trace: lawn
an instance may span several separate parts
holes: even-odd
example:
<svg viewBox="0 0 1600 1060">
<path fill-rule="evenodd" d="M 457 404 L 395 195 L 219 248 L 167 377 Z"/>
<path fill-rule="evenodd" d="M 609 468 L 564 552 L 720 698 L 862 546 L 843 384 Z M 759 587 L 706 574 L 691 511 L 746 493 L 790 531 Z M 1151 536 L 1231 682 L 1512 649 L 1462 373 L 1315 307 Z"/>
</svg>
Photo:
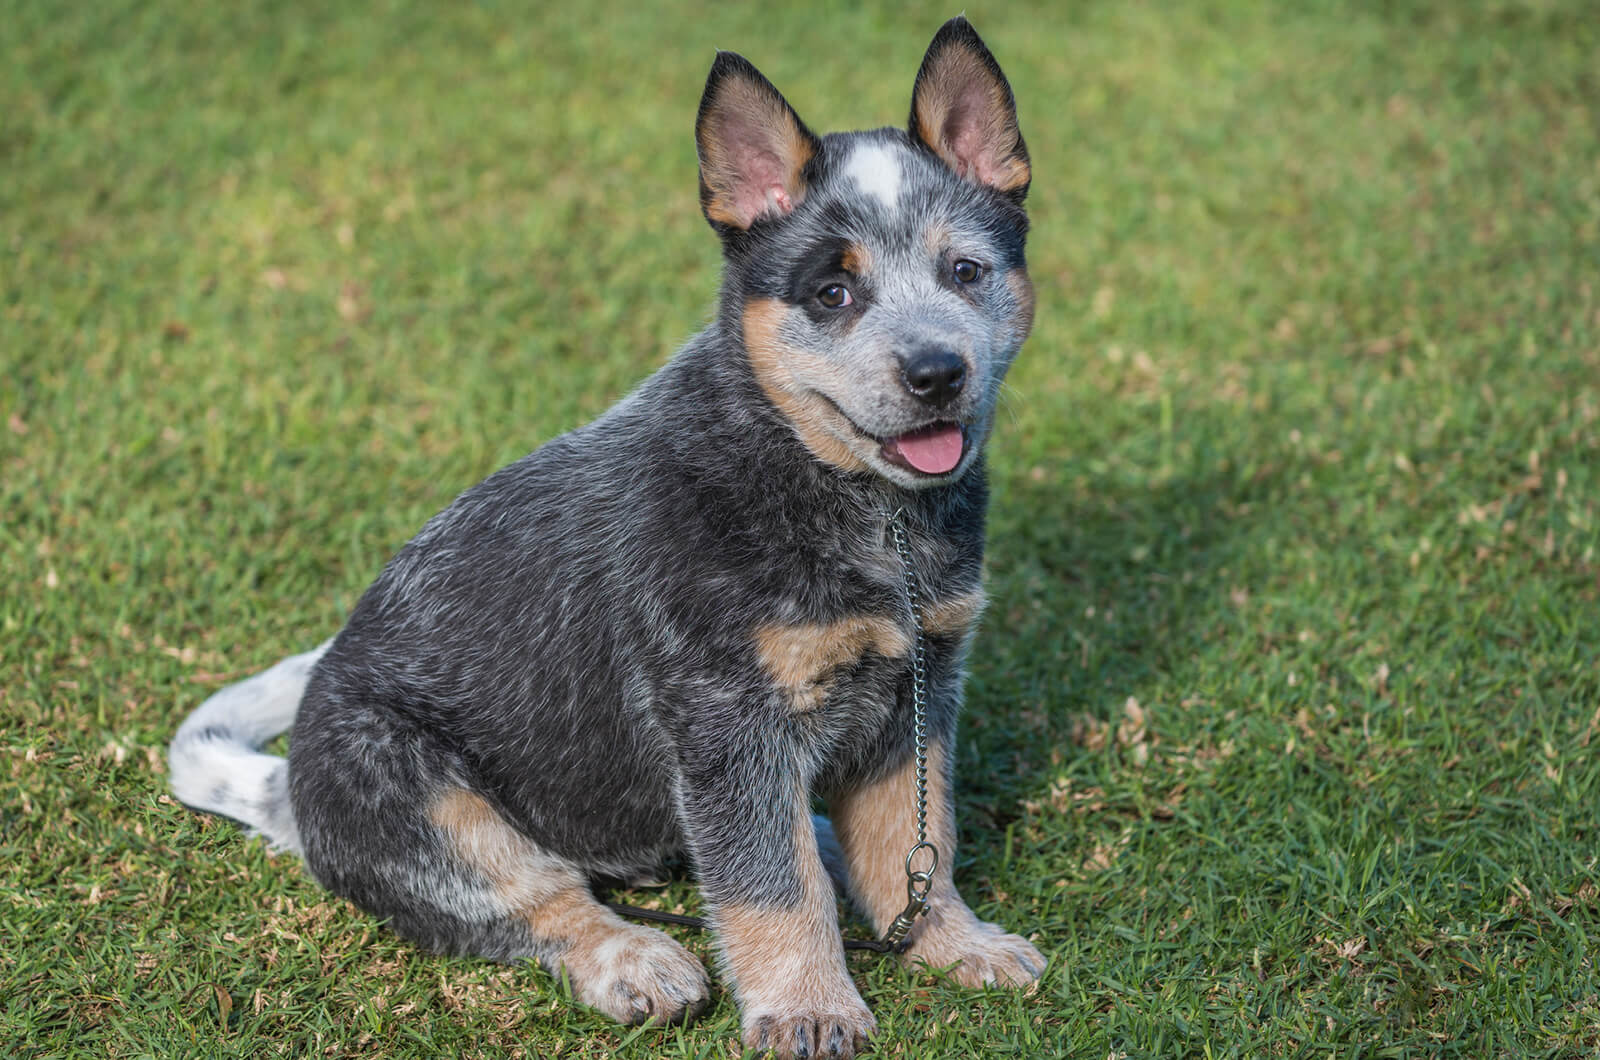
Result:
<svg viewBox="0 0 1600 1060">
<path fill-rule="evenodd" d="M 1216 1 L 1190 5 L 1097 2 L 967 7 L 1013 82 L 1034 163 L 1030 264 L 1040 307 L 993 442 L 989 611 L 975 648 L 960 755 L 963 887 L 983 914 L 1035 938 L 1053 963 L 1036 994 L 974 993 L 859 956 L 851 967 L 881 1026 L 880 1055 L 1136 1057 L 1581 1057 L 1600 1044 L 1600 22 L 1587 0 L 1262 5 Z M 737 1013 L 726 993 L 690 1028 L 625 1030 L 571 1004 L 548 974 L 422 954 L 226 823 L 192 814 L 165 795 L 164 747 L 180 719 L 211 690 L 328 636 L 387 557 L 464 486 L 613 403 L 707 319 L 717 286 L 718 248 L 698 212 L 691 123 L 714 48 L 743 51 L 820 130 L 901 122 L 920 55 L 949 7 L 552 5 L 56 3 L 0 1 L 0 902 L 0 1040 L 17 1056 L 737 1056 Z M 641 899 L 697 911 L 696 890 L 682 879 Z"/>
</svg>

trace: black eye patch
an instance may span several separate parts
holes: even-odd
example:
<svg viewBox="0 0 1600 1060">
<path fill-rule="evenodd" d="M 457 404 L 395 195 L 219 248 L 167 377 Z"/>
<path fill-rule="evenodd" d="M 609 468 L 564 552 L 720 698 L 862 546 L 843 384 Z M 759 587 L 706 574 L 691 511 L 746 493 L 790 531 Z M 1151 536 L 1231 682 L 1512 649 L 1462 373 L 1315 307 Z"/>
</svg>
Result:
<svg viewBox="0 0 1600 1060">
<path fill-rule="evenodd" d="M 802 307 L 818 323 L 835 322 L 844 317 L 854 318 L 868 301 L 872 291 L 869 275 L 870 253 L 860 242 L 848 238 L 836 237 L 818 241 L 807 248 L 799 257 L 790 274 L 785 297 L 789 303 Z M 840 299 L 838 287 L 848 291 L 848 299 Z"/>
</svg>

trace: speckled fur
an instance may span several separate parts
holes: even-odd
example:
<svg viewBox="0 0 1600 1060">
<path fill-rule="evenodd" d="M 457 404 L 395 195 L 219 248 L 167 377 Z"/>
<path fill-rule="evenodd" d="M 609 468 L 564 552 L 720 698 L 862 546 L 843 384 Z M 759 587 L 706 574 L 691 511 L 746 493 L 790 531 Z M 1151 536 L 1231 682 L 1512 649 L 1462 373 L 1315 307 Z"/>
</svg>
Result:
<svg viewBox="0 0 1600 1060">
<path fill-rule="evenodd" d="M 299 851 L 318 880 L 433 950 L 533 960 L 586 977 L 578 996 L 624 1019 L 679 1018 L 705 999 L 705 984 L 660 933 L 606 919 L 580 890 L 588 879 L 649 871 L 670 853 L 688 854 L 722 935 L 723 966 L 746 1013 L 746 1042 L 784 1055 L 852 1055 L 873 1026 L 845 970 L 808 807 L 813 794 L 848 805 L 855 833 L 898 843 L 909 835 L 909 800 L 897 785 L 912 752 L 909 658 L 911 620 L 886 522 L 900 508 L 929 611 L 959 618 L 929 633 L 930 726 L 938 762 L 949 765 L 969 633 L 980 603 L 986 493 L 983 455 L 1002 378 L 1032 322 L 1024 256 L 1027 158 L 1004 77 L 969 25 L 955 19 L 933 40 L 914 96 L 937 95 L 936 115 L 984 110 L 946 136 L 913 127 L 814 137 L 751 65 L 725 52 L 713 66 L 699 120 L 703 206 L 723 244 L 726 267 L 718 318 L 632 394 L 594 422 L 553 440 L 460 495 L 391 560 L 304 681 L 287 768 L 294 835 L 273 835 L 284 814 L 255 813 L 262 792 L 219 792 L 210 802 L 194 765 L 173 780 L 197 807 L 232 814 Z M 961 420 L 969 440 L 959 467 L 931 477 L 884 462 L 877 441 L 920 426 L 930 413 L 901 383 L 905 357 L 929 345 L 956 350 L 967 364 L 967 386 L 941 415 Z M 975 981 L 1028 981 L 1044 967 L 1031 945 L 974 919 L 946 878 L 955 853 L 945 849 L 938 890 L 943 915 L 919 923 L 914 949 L 988 970 Z M 173 763 L 200 761 L 208 749 L 253 743 L 237 690 L 174 741 Z M 789 628 L 841 630 L 816 674 L 776 675 L 773 643 L 791 670 L 809 655 L 783 638 Z M 863 873 L 855 895 L 881 930 L 895 904 Z M 948 777 L 939 775 L 931 817 L 940 836 L 954 837 Z M 852 287 L 853 311 L 828 311 L 814 295 L 840 277 Z M 956 256 L 984 264 L 983 283 L 964 287 L 948 277 Z M 767 332 L 766 362 L 756 364 L 746 338 L 757 313 Z M 1008 187 L 984 185 L 986 172 L 1004 172 Z"/>
</svg>

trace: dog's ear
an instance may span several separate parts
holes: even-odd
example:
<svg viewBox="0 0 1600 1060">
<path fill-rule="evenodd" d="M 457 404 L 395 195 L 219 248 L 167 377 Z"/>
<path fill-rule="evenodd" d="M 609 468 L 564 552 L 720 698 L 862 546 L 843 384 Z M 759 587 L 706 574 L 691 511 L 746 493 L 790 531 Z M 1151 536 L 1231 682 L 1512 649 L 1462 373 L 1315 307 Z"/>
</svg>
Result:
<svg viewBox="0 0 1600 1060">
<path fill-rule="evenodd" d="M 1013 93 L 997 62 L 967 20 L 958 16 L 945 23 L 934 37 L 923 60 L 914 85 L 909 130 L 912 140 L 926 146 L 963 178 L 997 189 L 1020 203 L 1025 196 L 1031 179 L 1029 156 L 1018 126 Z"/>
<path fill-rule="evenodd" d="M 743 56 L 727 51 L 718 53 L 709 74 L 696 121 L 701 207 L 714 228 L 746 230 L 756 221 L 786 216 L 802 201 L 805 193 L 803 170 L 820 149 L 820 143 L 782 96 Z"/>
</svg>

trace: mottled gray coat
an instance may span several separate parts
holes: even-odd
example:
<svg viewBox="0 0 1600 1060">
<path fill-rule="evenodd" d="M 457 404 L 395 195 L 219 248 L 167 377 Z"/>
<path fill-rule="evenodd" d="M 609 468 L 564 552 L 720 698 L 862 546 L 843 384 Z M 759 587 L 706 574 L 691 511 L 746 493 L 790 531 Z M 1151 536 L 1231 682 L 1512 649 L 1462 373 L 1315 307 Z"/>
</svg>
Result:
<svg viewBox="0 0 1600 1060">
<path fill-rule="evenodd" d="M 718 929 L 723 962 L 744 1009 L 747 1044 L 789 1055 L 852 1055 L 873 1028 L 845 970 L 809 805 L 813 795 L 830 801 L 852 893 L 880 931 L 905 900 L 901 861 L 911 839 L 911 610 L 887 521 L 899 510 L 923 598 L 930 698 L 932 836 L 942 849 L 932 914 L 917 924 L 911 954 L 974 982 L 1028 982 L 1044 968 L 1034 947 L 971 916 L 947 876 L 954 859 L 949 772 L 965 651 L 980 608 L 985 503 L 984 452 L 1005 372 L 1032 323 L 1032 299 L 1023 256 L 1028 162 L 1006 79 L 969 25 L 957 18 L 936 36 L 915 85 L 910 128 L 814 137 L 767 81 L 739 56 L 719 54 L 697 120 L 702 206 L 723 242 L 726 266 L 718 319 L 632 394 L 596 421 L 553 440 L 465 492 L 391 559 L 331 644 L 218 694 L 186 722 L 173 746 L 173 787 L 189 804 L 235 816 L 303 855 L 318 880 L 432 949 L 564 967 L 581 999 L 623 1019 L 678 1019 L 707 997 L 700 965 L 661 933 L 621 922 L 588 896 L 589 880 L 651 871 L 669 853 L 689 856 Z M 252 748 L 293 720 L 288 766 Z"/>
</svg>

